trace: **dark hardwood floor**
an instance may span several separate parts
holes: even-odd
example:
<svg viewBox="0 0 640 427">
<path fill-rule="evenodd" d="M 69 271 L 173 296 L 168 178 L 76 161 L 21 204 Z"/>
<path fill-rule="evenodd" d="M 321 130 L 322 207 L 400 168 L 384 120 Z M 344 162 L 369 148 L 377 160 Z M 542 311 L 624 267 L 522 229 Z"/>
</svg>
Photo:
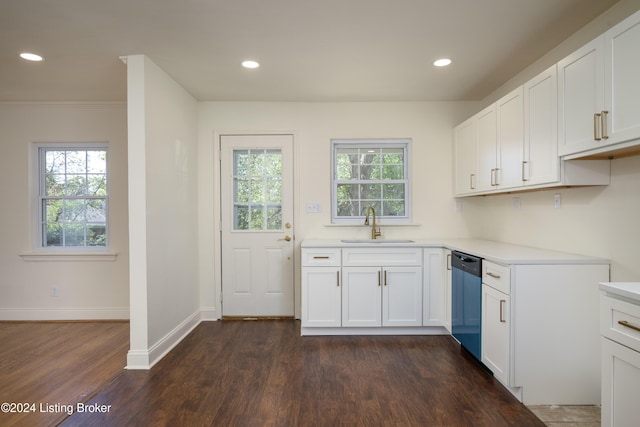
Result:
<svg viewBox="0 0 640 427">
<path fill-rule="evenodd" d="M 73 413 L 61 426 L 372 426 L 542 426 L 542 422 L 505 390 L 499 383 L 448 336 L 398 337 L 299 337 L 299 321 L 221 321 L 202 323 L 150 371 L 123 371 L 90 400 L 90 406 L 107 411 L 103 413 Z"/>
<path fill-rule="evenodd" d="M 88 401 L 107 383 L 124 370 L 129 344 L 129 321 L 115 322 L 0 322 L 0 402 L 3 406 L 0 416 L 0 426 L 27 426 L 32 427 L 55 426 L 68 417 L 67 411 L 51 411 L 49 405 L 61 404 L 72 405 Z M 14 404 L 9 410 L 15 412 L 6 412 L 5 403 Z"/>
</svg>

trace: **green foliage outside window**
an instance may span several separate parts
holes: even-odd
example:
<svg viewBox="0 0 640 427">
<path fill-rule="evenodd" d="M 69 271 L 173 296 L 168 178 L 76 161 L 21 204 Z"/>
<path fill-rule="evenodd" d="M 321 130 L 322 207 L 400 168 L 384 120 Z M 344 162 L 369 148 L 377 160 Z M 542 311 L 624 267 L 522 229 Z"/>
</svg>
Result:
<svg viewBox="0 0 640 427">
<path fill-rule="evenodd" d="M 280 150 L 234 150 L 234 230 L 282 230 L 282 158 Z"/>
<path fill-rule="evenodd" d="M 406 169 L 405 150 L 404 146 L 399 147 L 371 145 L 367 147 L 365 142 L 360 146 L 336 146 L 335 151 L 335 175 L 336 209 L 338 218 L 363 217 L 368 206 L 373 206 L 380 217 L 403 217 L 407 215 L 406 208 Z"/>
<path fill-rule="evenodd" d="M 48 247 L 107 246 L 107 153 L 105 149 L 80 150 L 68 149 L 49 149 L 41 148 L 40 153 L 44 176 L 41 182 L 41 199 L 43 233 L 42 245 Z"/>
</svg>

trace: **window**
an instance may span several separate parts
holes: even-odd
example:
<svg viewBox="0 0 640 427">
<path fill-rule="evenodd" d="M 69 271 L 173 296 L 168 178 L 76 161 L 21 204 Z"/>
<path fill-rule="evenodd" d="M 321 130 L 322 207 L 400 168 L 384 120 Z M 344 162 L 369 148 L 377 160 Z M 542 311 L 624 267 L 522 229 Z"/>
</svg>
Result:
<svg viewBox="0 0 640 427">
<path fill-rule="evenodd" d="M 108 199 L 107 180 L 107 150 L 106 145 L 81 144 L 83 145 L 41 145 L 37 146 L 38 172 L 38 246 L 44 248 L 105 248 L 107 244 L 108 227 L 107 208 Z"/>
<path fill-rule="evenodd" d="M 410 197 L 408 159 L 410 140 L 406 139 L 380 140 L 332 140 L 332 168 L 333 172 L 332 193 L 332 223 L 363 223 L 368 205 L 374 207 L 377 217 L 388 223 L 395 222 L 410 222 Z"/>
<path fill-rule="evenodd" d="M 282 229 L 282 157 L 280 149 L 251 149 L 247 150 L 234 150 L 233 154 L 234 170 L 233 182 L 234 188 L 234 230 L 256 230 L 261 231 Z"/>
</svg>

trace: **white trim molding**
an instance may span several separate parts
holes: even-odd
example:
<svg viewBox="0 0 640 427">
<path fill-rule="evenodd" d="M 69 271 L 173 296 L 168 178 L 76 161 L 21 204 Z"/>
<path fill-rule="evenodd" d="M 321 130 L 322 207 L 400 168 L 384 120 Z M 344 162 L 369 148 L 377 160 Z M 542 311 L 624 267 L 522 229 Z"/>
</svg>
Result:
<svg viewBox="0 0 640 427">
<path fill-rule="evenodd" d="M 129 350 L 127 357 L 127 364 L 126 369 L 131 370 L 149 370 L 177 345 L 194 329 L 198 326 L 201 321 L 201 313 L 199 309 L 154 344 L 148 350 Z"/>
<path fill-rule="evenodd" d="M 56 321 L 97 320 L 129 320 L 129 307 L 108 307 L 104 308 L 0 308 L 0 320 L 7 321 Z"/>
</svg>

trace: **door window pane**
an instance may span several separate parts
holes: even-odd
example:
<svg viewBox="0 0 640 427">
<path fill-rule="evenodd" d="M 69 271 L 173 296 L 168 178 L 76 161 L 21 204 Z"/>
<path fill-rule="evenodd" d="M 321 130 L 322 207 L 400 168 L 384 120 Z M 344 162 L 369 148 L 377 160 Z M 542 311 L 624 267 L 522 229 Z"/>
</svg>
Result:
<svg viewBox="0 0 640 427">
<path fill-rule="evenodd" d="M 282 156 L 280 150 L 250 149 L 248 150 L 234 150 L 233 159 L 233 169 L 234 173 L 233 182 L 234 230 L 260 231 L 269 230 L 282 230 L 282 222 L 281 208 L 282 202 Z"/>
</svg>

